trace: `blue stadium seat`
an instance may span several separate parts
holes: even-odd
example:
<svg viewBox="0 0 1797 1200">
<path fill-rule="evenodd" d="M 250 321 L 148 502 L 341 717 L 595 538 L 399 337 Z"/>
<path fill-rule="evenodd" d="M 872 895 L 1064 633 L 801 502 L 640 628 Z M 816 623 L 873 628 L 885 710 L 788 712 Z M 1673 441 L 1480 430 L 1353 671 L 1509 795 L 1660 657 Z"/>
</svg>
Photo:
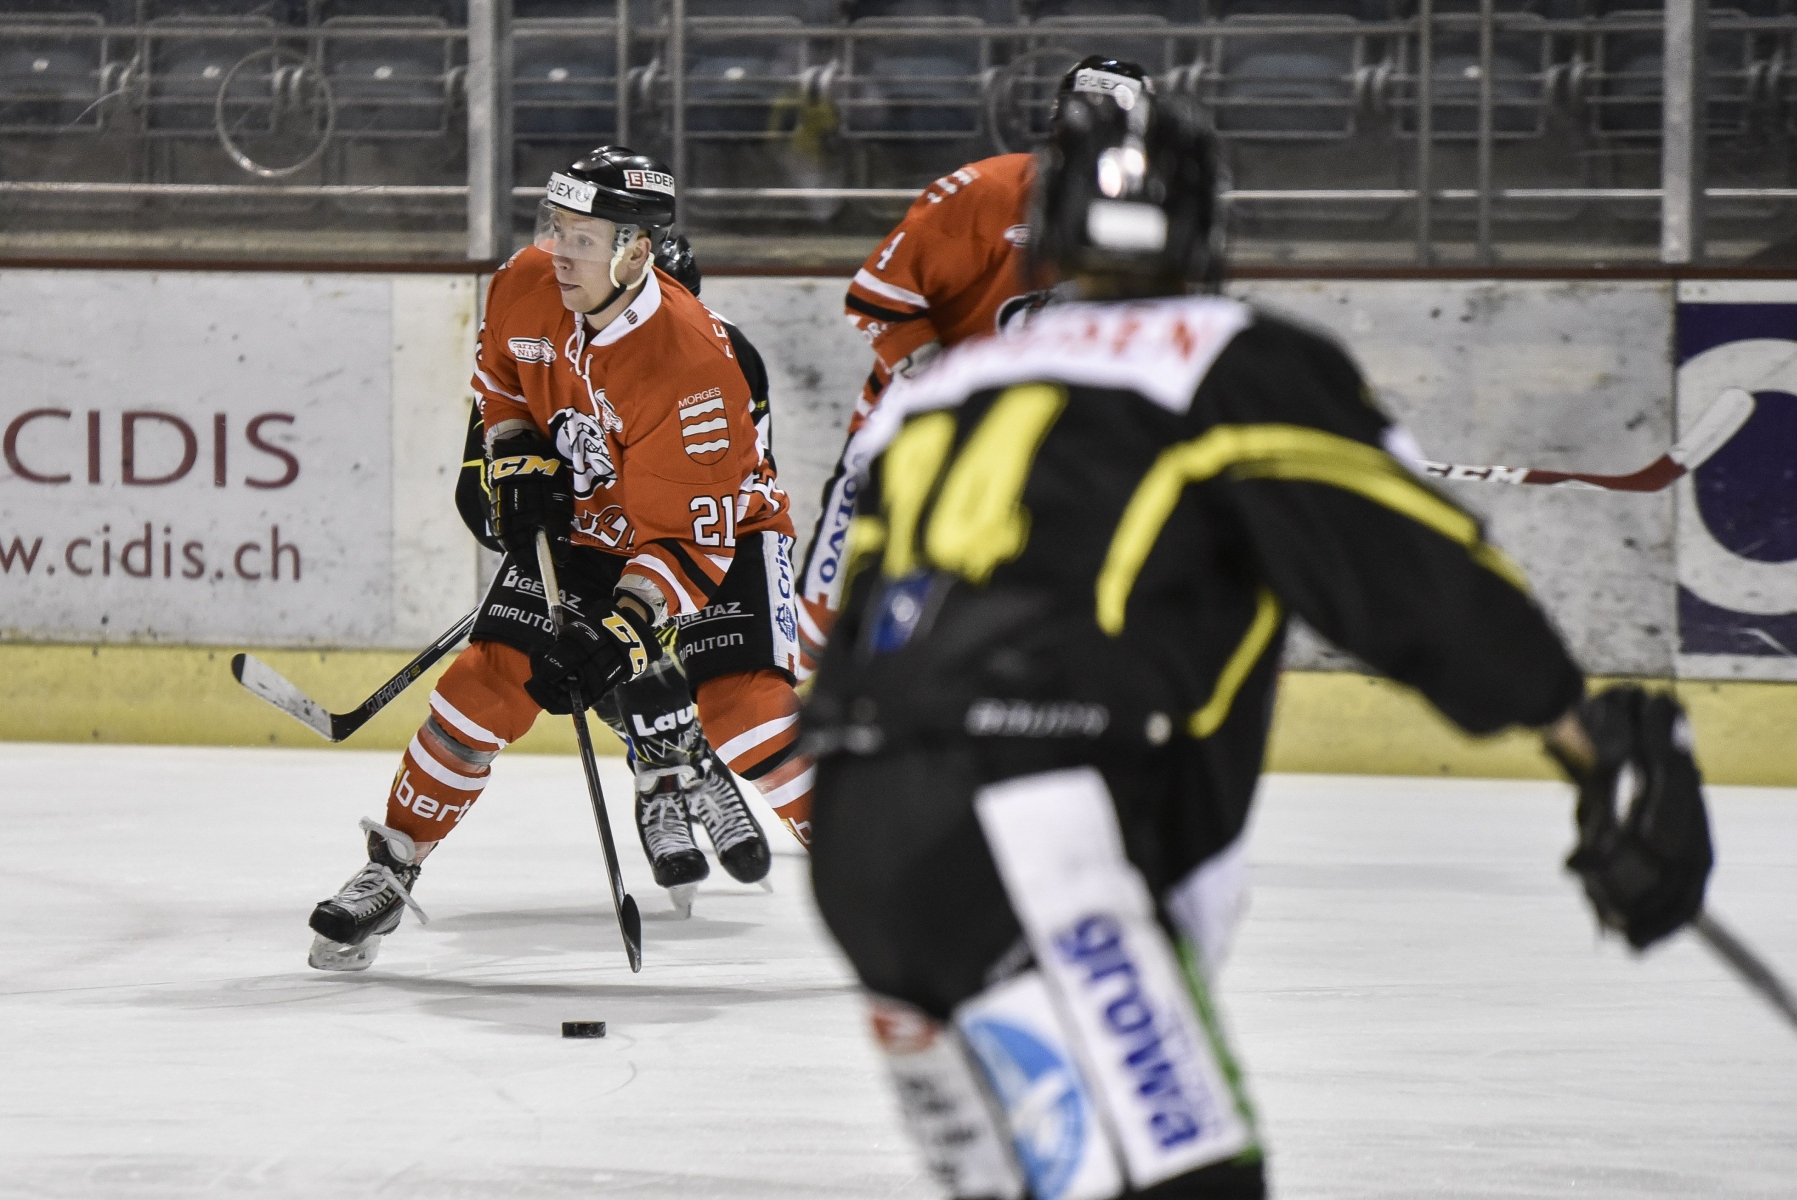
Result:
<svg viewBox="0 0 1797 1200">
<path fill-rule="evenodd" d="M 686 94 L 686 125 L 690 134 L 766 136 L 771 132 L 775 106 L 797 92 L 799 75 L 807 64 L 805 39 L 796 32 L 804 25 L 796 16 L 760 16 L 720 18 L 693 17 L 687 32 Z M 722 36 L 725 28 L 739 30 L 753 29 L 755 36 Z"/>
<path fill-rule="evenodd" d="M 1365 40 L 1357 32 L 1357 22 L 1347 17 L 1283 17 L 1268 15 L 1237 15 L 1226 18 L 1225 25 L 1257 32 L 1219 39 L 1215 93 L 1216 123 L 1220 135 L 1277 140 L 1341 137 L 1353 133 L 1358 122 L 1353 77 L 1366 58 Z M 1340 28 L 1340 34 L 1281 33 L 1281 26 L 1314 25 L 1321 21 Z"/>
<path fill-rule="evenodd" d="M 435 17 L 336 16 L 327 18 L 320 27 L 337 35 L 322 42 L 322 66 L 334 94 L 339 135 L 352 137 L 429 135 L 447 132 L 449 104 L 449 75 L 453 65 L 451 44 L 447 39 L 382 37 L 385 32 L 447 29 L 444 19 Z"/>
<path fill-rule="evenodd" d="M 159 134 L 215 134 L 215 101 L 231 69 L 251 53 L 276 47 L 278 25 L 265 14 L 235 16 L 229 29 L 221 27 L 216 17 L 187 15 L 156 16 L 147 21 L 151 28 L 141 60 L 144 66 L 146 129 Z M 203 36 L 187 35 L 182 31 L 204 26 L 209 32 Z"/>
<path fill-rule="evenodd" d="M 574 138 L 599 143 L 611 137 L 616 131 L 617 53 L 615 27 L 611 21 L 518 18 L 514 23 L 514 125 L 518 137 L 528 139 Z"/>
<path fill-rule="evenodd" d="M 1017 6 L 1010 0 L 850 0 L 844 7 L 845 15 L 851 22 L 873 18 L 939 20 L 946 18 L 970 18 L 990 24 L 1006 24 L 1014 22 L 1018 17 Z"/>
<path fill-rule="evenodd" d="M 1593 39 L 1595 87 L 1588 99 L 1592 108 L 1594 133 L 1626 142 L 1656 140 L 1661 133 L 1664 60 L 1659 31 L 1600 31 Z M 1752 34 L 1712 27 L 1706 49 L 1707 125 L 1710 135 L 1736 135 L 1747 130 L 1749 120 L 1750 80 L 1755 59 Z M 1659 10 L 1616 10 L 1605 14 L 1604 21 L 1619 23 L 1634 18 L 1661 16 Z M 1712 9 L 1710 15 L 1746 15 L 1737 10 Z"/>
<path fill-rule="evenodd" d="M 972 17 L 917 18 L 869 17 L 855 21 L 849 26 L 847 94 L 843 126 L 850 136 L 913 138 L 971 137 L 982 128 L 980 77 L 990 61 L 988 42 L 970 34 L 983 29 L 985 24 Z M 859 34 L 889 30 L 908 30 L 914 37 L 855 37 Z"/>
<path fill-rule="evenodd" d="M 66 132 L 100 129 L 105 115 L 100 99 L 107 90 L 110 45 L 103 34 L 104 23 L 99 13 L 34 14 L 27 12 L 0 12 L 0 132 Z M 69 36 L 9 34 L 8 25 L 23 24 L 67 26 Z"/>
<path fill-rule="evenodd" d="M 1079 31 L 1080 26 L 1091 27 L 1094 17 L 1050 16 L 1035 21 L 1032 28 L 1045 36 L 1034 43 L 1038 47 L 1052 44 L 1066 48 L 1075 59 L 1093 53 L 1139 62 L 1152 74 L 1168 70 L 1179 58 L 1175 39 L 1165 31 L 1169 22 L 1162 16 L 1120 12 L 1103 18 L 1105 31 L 1102 37 Z"/>
</svg>

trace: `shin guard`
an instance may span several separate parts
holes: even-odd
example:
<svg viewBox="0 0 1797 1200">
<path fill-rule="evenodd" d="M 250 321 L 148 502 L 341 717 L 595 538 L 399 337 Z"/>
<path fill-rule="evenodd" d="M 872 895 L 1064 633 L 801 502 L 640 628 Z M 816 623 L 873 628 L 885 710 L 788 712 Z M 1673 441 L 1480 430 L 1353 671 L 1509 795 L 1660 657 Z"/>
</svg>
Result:
<svg viewBox="0 0 1797 1200">
<path fill-rule="evenodd" d="M 1024 1182 L 992 1095 L 953 1028 L 945 1026 L 911 1006 L 879 996 L 869 996 L 871 1025 L 898 1095 L 904 1120 L 934 1177 L 957 1200 L 1023 1200 Z"/>
<path fill-rule="evenodd" d="M 1234 1067 L 1211 1022 L 1202 979 L 1187 974 L 1141 876 L 1125 855 L 1113 802 L 1101 774 L 1089 767 L 1020 777 L 981 789 L 975 807 L 1011 904 L 1026 934 L 1040 971 L 1041 996 L 1033 1002 L 1038 1020 L 1051 1011 L 1082 1073 L 1129 1185 L 1138 1191 L 1258 1149 L 1249 1107 L 1237 1090 Z"/>
<path fill-rule="evenodd" d="M 505 745 L 527 732 L 540 710 L 523 689 L 530 663 L 524 653 L 497 643 L 475 642 L 449 667 L 430 696 L 430 713 L 407 747 L 390 789 L 384 823 L 416 841 L 420 859 L 464 817 L 490 780 L 491 764 Z"/>
</svg>

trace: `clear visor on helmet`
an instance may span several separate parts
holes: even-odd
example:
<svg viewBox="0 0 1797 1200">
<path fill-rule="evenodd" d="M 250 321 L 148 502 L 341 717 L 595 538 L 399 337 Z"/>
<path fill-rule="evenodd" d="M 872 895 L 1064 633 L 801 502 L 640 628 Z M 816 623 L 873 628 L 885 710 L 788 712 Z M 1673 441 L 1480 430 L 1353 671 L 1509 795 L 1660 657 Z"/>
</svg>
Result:
<svg viewBox="0 0 1797 1200">
<path fill-rule="evenodd" d="M 543 201 L 539 206 L 533 245 L 557 257 L 609 263 L 618 251 L 629 246 L 639 232 L 639 226 L 619 225 L 605 218 L 589 216 Z"/>
</svg>

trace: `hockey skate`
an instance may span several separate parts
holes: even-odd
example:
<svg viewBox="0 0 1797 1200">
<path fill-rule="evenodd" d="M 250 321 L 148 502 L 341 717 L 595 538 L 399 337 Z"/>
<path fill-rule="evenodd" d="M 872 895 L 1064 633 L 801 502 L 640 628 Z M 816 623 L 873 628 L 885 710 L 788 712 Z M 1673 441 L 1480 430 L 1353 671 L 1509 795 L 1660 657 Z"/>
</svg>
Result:
<svg viewBox="0 0 1797 1200">
<path fill-rule="evenodd" d="M 373 965 L 383 936 L 396 929 L 407 906 L 416 913 L 421 923 L 428 924 L 428 917 L 410 894 L 420 873 L 415 842 L 407 835 L 366 818 L 359 823 L 367 835 L 369 862 L 332 897 L 317 904 L 308 923 L 316 934 L 307 962 L 315 969 L 334 971 L 362 971 Z"/>
<path fill-rule="evenodd" d="M 723 867 L 736 880 L 744 884 L 763 881 L 771 868 L 771 853 L 766 839 L 730 773 L 714 755 L 706 755 L 696 781 L 683 792 L 690 815 L 702 824 Z"/>
<path fill-rule="evenodd" d="M 643 772 L 637 779 L 636 813 L 639 835 L 656 883 L 668 890 L 672 903 L 682 918 L 690 916 L 697 885 L 709 875 L 709 866 L 692 837 L 691 820 L 680 785 L 680 774 L 689 767 Z"/>
</svg>

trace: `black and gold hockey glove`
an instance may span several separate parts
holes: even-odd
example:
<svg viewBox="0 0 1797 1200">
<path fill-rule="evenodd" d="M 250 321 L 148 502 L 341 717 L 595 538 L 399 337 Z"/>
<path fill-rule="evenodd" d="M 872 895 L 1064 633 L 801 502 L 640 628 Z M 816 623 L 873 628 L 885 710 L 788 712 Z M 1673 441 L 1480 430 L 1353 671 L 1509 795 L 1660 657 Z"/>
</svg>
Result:
<svg viewBox="0 0 1797 1200">
<path fill-rule="evenodd" d="M 577 684 L 583 703 L 590 707 L 615 686 L 638 676 L 663 653 L 655 634 L 640 617 L 623 609 L 606 615 L 596 626 L 583 620 L 570 621 L 550 644 L 530 656 L 532 675 L 525 685 L 528 695 L 546 711 L 565 716 L 573 711 L 569 683 Z"/>
<path fill-rule="evenodd" d="M 546 438 L 533 431 L 513 433 L 497 440 L 492 447 L 487 468 L 489 488 L 492 496 L 494 533 L 506 550 L 527 562 L 535 562 L 535 535 L 539 529 L 546 533 L 558 560 L 570 544 L 574 505 L 571 470 Z"/>
<path fill-rule="evenodd" d="M 1577 818 L 1579 840 L 1565 865 L 1578 875 L 1601 924 L 1622 933 L 1636 950 L 1643 949 L 1681 927 L 1701 911 L 1713 854 L 1699 771 L 1693 758 L 1690 725 L 1676 698 L 1629 685 L 1612 687 L 1580 704 L 1576 715 L 1597 755 L 1588 762 L 1549 739 L 1549 749 L 1578 787 Z"/>
</svg>

